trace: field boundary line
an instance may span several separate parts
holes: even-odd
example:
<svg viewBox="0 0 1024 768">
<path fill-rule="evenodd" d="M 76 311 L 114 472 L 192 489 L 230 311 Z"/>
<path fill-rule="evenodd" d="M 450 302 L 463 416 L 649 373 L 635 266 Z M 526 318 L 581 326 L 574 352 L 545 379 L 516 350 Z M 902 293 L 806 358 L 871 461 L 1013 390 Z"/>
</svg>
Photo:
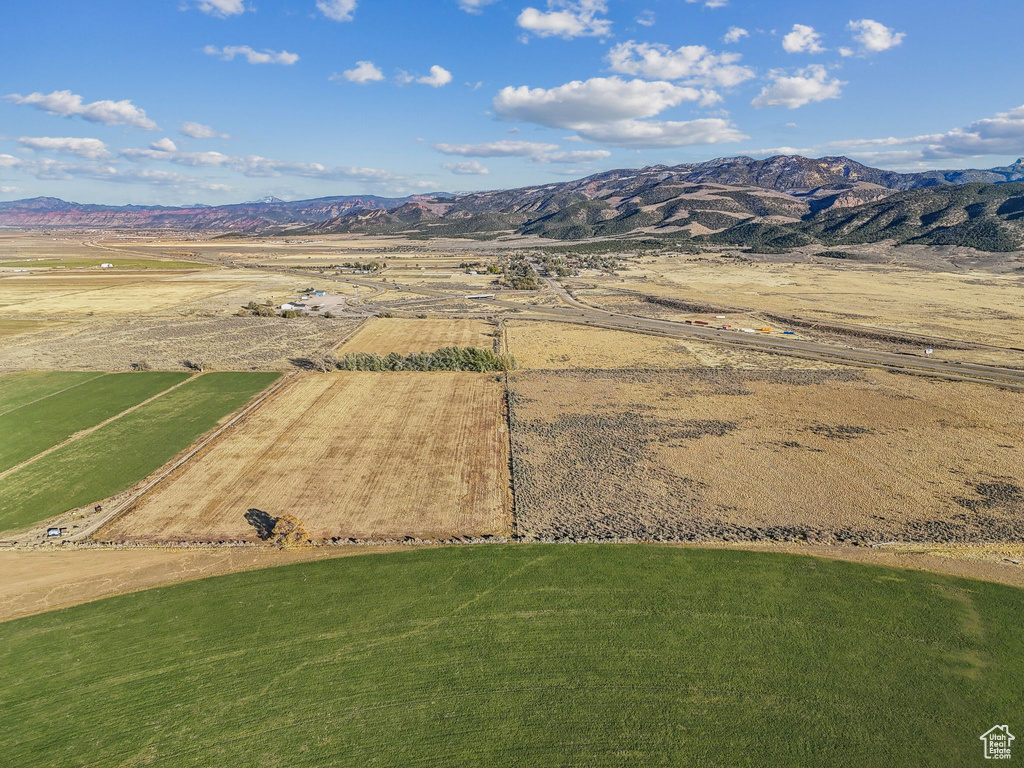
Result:
<svg viewBox="0 0 1024 768">
<path fill-rule="evenodd" d="M 211 446 L 228 431 L 241 422 L 256 409 L 281 390 L 298 373 L 294 371 L 283 376 L 251 400 L 223 424 L 217 427 L 194 443 L 183 453 L 173 459 L 158 470 L 134 489 L 129 489 L 128 495 L 113 506 L 108 514 L 86 526 L 66 541 L 79 542 L 97 533 L 134 507 L 140 499 L 173 474 L 193 458 Z"/>
<path fill-rule="evenodd" d="M 348 333 L 342 336 L 341 340 L 337 342 L 332 349 L 330 354 L 335 354 L 340 353 L 343 346 L 350 342 L 355 335 L 365 327 L 369 319 L 366 317 L 362 317 Z"/>
<path fill-rule="evenodd" d="M 0 413 L 0 417 L 4 416 L 20 409 L 44 400 L 101 378 L 111 374 L 108 372 L 99 372 L 96 376 L 82 381 L 60 390 L 48 394 L 34 400 Z"/>
<path fill-rule="evenodd" d="M 517 507 L 517 496 L 515 484 L 515 467 L 512 416 L 512 406 L 510 394 L 510 387 L 509 372 L 507 367 L 503 374 L 504 388 L 504 405 L 506 424 L 508 436 L 508 461 L 510 504 L 511 508 L 511 533 L 513 540 L 519 540 L 519 531 Z M 502 347 L 506 356 L 510 354 L 509 350 L 506 318 L 501 318 L 499 326 Z"/>
<path fill-rule="evenodd" d="M 79 431 L 57 444 L 14 466 L 0 473 L 0 480 L 52 453 L 59 449 L 84 437 L 111 423 L 116 421 L 153 401 L 182 386 L 186 383 L 203 374 L 190 376 L 166 389 L 134 405 L 95 425 Z"/>
</svg>

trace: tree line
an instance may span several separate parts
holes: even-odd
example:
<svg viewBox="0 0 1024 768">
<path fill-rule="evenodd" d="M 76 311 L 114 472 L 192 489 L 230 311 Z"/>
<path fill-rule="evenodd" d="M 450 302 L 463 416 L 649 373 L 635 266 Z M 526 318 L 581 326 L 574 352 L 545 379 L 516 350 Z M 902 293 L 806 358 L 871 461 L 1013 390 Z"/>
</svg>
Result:
<svg viewBox="0 0 1024 768">
<path fill-rule="evenodd" d="M 314 367 L 324 371 L 335 369 L 349 371 L 450 371 L 495 372 L 514 370 L 517 366 L 514 356 L 497 353 L 491 350 L 472 347 L 445 347 L 434 351 L 403 354 L 395 352 L 385 355 L 370 353 L 350 353 L 339 359 L 316 361 Z"/>
</svg>

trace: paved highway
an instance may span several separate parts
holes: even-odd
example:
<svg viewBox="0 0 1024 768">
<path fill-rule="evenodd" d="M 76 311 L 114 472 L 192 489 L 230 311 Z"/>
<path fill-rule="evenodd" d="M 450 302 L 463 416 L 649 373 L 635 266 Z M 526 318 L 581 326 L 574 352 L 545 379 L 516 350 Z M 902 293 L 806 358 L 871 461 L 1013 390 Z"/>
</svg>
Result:
<svg viewBox="0 0 1024 768">
<path fill-rule="evenodd" d="M 843 347 L 773 334 L 754 333 L 648 318 L 609 311 L 580 302 L 555 280 L 544 277 L 546 282 L 561 301 L 561 305 L 537 305 L 503 299 L 501 290 L 492 298 L 472 299 L 478 304 L 498 310 L 516 310 L 522 318 L 554 320 L 671 338 L 694 338 L 731 347 L 854 366 L 879 368 L 933 376 L 942 378 L 992 384 L 1018 391 L 1024 391 L 1024 371 L 972 363 L 945 362 L 914 355 Z M 372 290 L 373 294 L 362 299 L 370 299 L 391 289 L 436 299 L 466 299 L 466 294 L 460 291 L 442 290 L 401 283 L 387 283 L 342 275 L 336 276 L 312 275 L 307 271 L 229 261 L 228 266 L 270 271 L 347 283 Z M 85 244 L 113 251 L 132 252 L 93 243 Z M 225 262 L 212 259 L 201 260 L 224 266 Z M 511 292 L 521 297 L 525 292 Z"/>
<path fill-rule="evenodd" d="M 945 378 L 995 384 L 1024 392 L 1024 371 L 969 363 L 950 363 L 907 354 L 839 347 L 818 342 L 759 333 L 753 334 L 707 326 L 697 326 L 612 312 L 594 307 L 579 301 L 552 279 L 547 282 L 563 302 L 563 306 L 524 305 L 499 298 L 474 300 L 479 303 L 504 309 L 516 309 L 546 318 L 632 332 L 678 338 L 693 338 L 734 347 L 841 364 L 874 367 L 935 375 Z"/>
</svg>

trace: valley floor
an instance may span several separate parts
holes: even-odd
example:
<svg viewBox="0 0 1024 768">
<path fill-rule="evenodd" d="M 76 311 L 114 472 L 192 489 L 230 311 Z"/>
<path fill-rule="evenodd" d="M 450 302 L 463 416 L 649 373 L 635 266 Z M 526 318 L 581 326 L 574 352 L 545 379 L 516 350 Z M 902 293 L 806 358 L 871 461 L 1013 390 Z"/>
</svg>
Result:
<svg viewBox="0 0 1024 768">
<path fill-rule="evenodd" d="M 1024 354 L 1013 342 L 1024 319 L 1024 281 L 1013 254 L 998 258 L 961 249 L 852 246 L 841 263 L 812 248 L 786 255 L 612 251 L 596 242 L 548 259 L 542 238 L 489 242 L 327 236 L 314 240 L 182 240 L 124 235 L 50 240 L 8 233 L 1 240 L 27 259 L 0 269 L 0 371 L 0 397 L 43 398 L 40 381 L 100 377 L 48 410 L 61 424 L 40 423 L 29 408 L 3 418 L 51 452 L 0 477 L 1 542 L 82 564 L 97 551 L 47 552 L 46 526 L 66 528 L 65 548 L 144 545 L 144 550 L 109 550 L 110 583 L 83 576 L 82 600 L 191 573 L 165 547 L 211 545 L 211 563 L 248 563 L 250 546 L 276 542 L 278 522 L 337 550 L 457 540 L 653 541 L 786 548 L 934 567 L 1015 583 L 1024 519 Z M 106 404 L 102 371 L 161 370 L 121 376 L 196 377 L 178 398 L 201 410 L 189 392 L 203 380 L 250 382 L 187 429 L 168 455 L 152 456 L 126 475 L 143 455 L 119 434 L 138 419 L 87 432 L 149 394 Z M 508 374 L 317 371 L 345 354 L 428 352 L 443 346 L 478 346 L 512 355 L 520 368 Z M 566 263 L 576 275 L 518 291 L 494 282 L 512 258 L 525 253 L 530 270 Z M 252 309 L 322 301 L 329 309 L 294 318 L 260 316 Z M 40 576 L 11 598 L 26 611 L 58 585 Z M 281 372 L 291 375 L 250 410 L 237 410 Z M 373 261 L 385 265 L 377 274 L 330 266 Z M 136 559 L 150 556 L 169 567 L 136 568 Z M 115 269 L 99 270 L 96 259 L 111 259 Z M 189 548 L 182 563 L 204 558 Z M 117 514 L 93 516 L 93 504 Z"/>
</svg>

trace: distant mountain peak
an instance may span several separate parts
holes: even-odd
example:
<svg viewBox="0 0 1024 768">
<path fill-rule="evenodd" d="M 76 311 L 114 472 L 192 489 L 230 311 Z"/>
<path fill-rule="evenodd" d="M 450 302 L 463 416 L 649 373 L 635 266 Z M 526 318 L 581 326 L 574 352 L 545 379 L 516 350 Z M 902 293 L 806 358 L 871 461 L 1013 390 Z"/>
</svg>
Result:
<svg viewBox="0 0 1024 768">
<path fill-rule="evenodd" d="M 285 201 L 277 197 L 268 195 L 263 197 L 256 200 L 246 202 L 245 204 L 249 205 L 256 204 L 275 204 L 284 203 Z"/>
</svg>

